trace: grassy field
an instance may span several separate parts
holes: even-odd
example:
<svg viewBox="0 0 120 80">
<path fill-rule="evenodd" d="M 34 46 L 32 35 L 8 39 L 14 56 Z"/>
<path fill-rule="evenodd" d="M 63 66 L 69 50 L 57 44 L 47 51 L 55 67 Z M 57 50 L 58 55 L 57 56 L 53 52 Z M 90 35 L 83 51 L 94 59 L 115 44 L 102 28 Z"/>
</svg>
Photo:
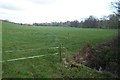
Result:
<svg viewBox="0 0 120 80">
<path fill-rule="evenodd" d="M 3 59 L 2 65 L 3 69 L 2 74 L 3 72 L 2 76 L 5 78 L 17 77 L 22 78 L 32 78 L 36 77 L 43 78 L 59 78 L 63 77 L 68 74 L 73 75 L 76 77 L 104 77 L 108 76 L 101 73 L 99 73 L 94 70 L 87 68 L 89 67 L 84 67 L 78 72 L 74 73 L 74 70 L 70 72 L 65 68 L 62 67 L 59 61 L 59 54 L 54 55 L 55 53 L 59 53 L 59 49 L 57 47 L 60 45 L 58 44 L 63 44 L 64 48 L 64 52 L 66 56 L 73 54 L 78 51 L 81 47 L 87 43 L 90 43 L 94 45 L 97 43 L 99 43 L 103 42 L 112 38 L 112 36 L 116 35 L 117 31 L 118 30 L 110 29 L 112 30 L 104 29 L 98 29 L 72 28 L 58 27 L 54 27 L 38 26 L 30 26 L 20 25 L 9 23 L 3 22 L 2 25 L 2 50 L 2 61 Z M 5 61 L 8 60 L 21 58 L 28 57 L 37 56 L 39 55 L 43 55 L 45 56 L 40 57 L 24 59 L 14 61 Z M 61 69 L 63 70 L 62 72 L 64 72 L 64 75 L 61 75 Z"/>
<path fill-rule="evenodd" d="M 2 22 L 0 20 L 0 61 L 2 61 Z M 2 63 L 0 63 L 0 80 L 2 77 Z"/>
</svg>

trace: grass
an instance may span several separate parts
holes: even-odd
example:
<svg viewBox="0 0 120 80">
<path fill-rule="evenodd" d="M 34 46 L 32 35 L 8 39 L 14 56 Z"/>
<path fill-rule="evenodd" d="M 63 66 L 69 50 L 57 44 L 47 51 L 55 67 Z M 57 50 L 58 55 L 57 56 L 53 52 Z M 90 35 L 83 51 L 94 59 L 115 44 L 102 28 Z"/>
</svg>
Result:
<svg viewBox="0 0 120 80">
<path fill-rule="evenodd" d="M 111 29 L 112 30 L 106 29 L 91 29 L 85 28 L 87 29 L 81 28 L 74 28 L 56 27 L 45 27 L 47 26 L 42 27 L 20 25 L 9 23 L 3 22 L 2 25 L 2 34 L 3 38 L 2 45 L 3 52 L 2 55 L 2 59 L 5 60 L 13 59 L 17 58 L 33 56 L 39 55 L 43 55 L 53 54 L 59 51 L 58 49 L 48 49 L 50 48 L 59 46 L 59 44 L 63 44 L 63 45 L 65 48 L 64 52 L 65 50 L 66 55 L 70 55 L 74 53 L 78 50 L 85 44 L 88 42 L 93 44 L 94 45 L 97 43 L 103 42 L 112 38 L 112 36 L 116 35 L 117 34 L 117 30 Z M 62 74 L 61 76 L 60 68 L 61 70 L 61 65 L 59 61 L 59 55 L 49 55 L 51 56 L 46 56 L 38 58 L 22 60 L 18 61 L 9 62 L 5 62 L 2 64 L 3 68 L 3 78 L 17 77 L 22 78 L 35 77 L 46 78 L 60 78 L 64 76 Z M 87 68 L 85 67 L 81 70 L 85 73 L 84 74 L 80 76 L 79 74 L 82 74 L 82 72 L 76 72 L 78 78 L 79 77 L 90 77 L 101 76 L 100 73 L 96 73 L 93 69 L 89 72 L 88 73 L 86 72 Z M 65 70 L 67 75 L 68 74 L 70 73 L 67 69 L 63 68 L 64 72 Z M 89 76 L 85 74 L 89 74 L 92 71 L 93 73 L 94 74 Z M 7 51 L 13 51 L 11 52 L 5 52 Z M 70 74 L 72 75 L 76 74 L 74 73 Z M 30 50 L 30 49 L 34 49 L 35 50 Z M 23 50 L 24 51 L 19 51 L 19 50 Z"/>
<path fill-rule="evenodd" d="M 0 61 L 2 61 L 2 22 L 0 20 Z M 2 77 L 2 63 L 0 63 L 0 80 Z"/>
</svg>

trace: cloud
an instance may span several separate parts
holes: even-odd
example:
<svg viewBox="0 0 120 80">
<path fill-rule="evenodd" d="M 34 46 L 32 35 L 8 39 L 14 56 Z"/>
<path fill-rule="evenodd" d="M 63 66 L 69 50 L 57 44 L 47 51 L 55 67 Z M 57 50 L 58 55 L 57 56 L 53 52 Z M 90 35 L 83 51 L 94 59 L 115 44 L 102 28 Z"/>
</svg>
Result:
<svg viewBox="0 0 120 80">
<path fill-rule="evenodd" d="M 54 0 L 28 0 L 34 3 L 43 5 L 48 4 L 54 3 L 56 1 Z"/>
<path fill-rule="evenodd" d="M 22 10 L 22 9 L 14 4 L 7 2 L 0 2 L 0 8 L 10 10 Z"/>
<path fill-rule="evenodd" d="M 100 17 L 103 15 L 107 15 L 111 13 L 108 8 L 108 2 L 109 4 L 110 0 L 89 0 L 91 1 L 87 0 L 0 0 L 0 18 L 5 19 L 7 19 L 11 21 L 26 23 L 39 22 L 45 22 L 60 21 L 64 21 L 71 20 L 69 21 L 76 20 L 76 19 L 79 20 L 82 18 L 85 18 L 89 16 L 89 15 L 93 15 L 99 18 Z"/>
</svg>

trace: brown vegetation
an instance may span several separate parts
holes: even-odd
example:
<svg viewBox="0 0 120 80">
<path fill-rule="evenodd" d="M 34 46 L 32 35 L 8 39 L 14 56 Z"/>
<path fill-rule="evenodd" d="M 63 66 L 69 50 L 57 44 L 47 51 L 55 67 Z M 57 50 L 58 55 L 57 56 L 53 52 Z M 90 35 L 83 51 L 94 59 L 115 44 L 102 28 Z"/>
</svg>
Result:
<svg viewBox="0 0 120 80">
<path fill-rule="evenodd" d="M 98 44 L 94 47 L 90 44 L 88 43 L 84 46 L 82 50 L 77 53 L 78 54 L 73 55 L 73 59 L 76 63 L 80 63 L 85 65 L 91 68 L 93 68 L 97 70 L 101 70 L 108 71 L 116 75 L 117 77 L 119 74 L 119 68 L 120 70 L 118 63 L 119 65 L 119 51 L 120 47 L 118 41 L 118 40 L 120 37 L 119 35 L 119 37 L 113 38 L 114 39 L 110 41 L 105 43 Z"/>
</svg>

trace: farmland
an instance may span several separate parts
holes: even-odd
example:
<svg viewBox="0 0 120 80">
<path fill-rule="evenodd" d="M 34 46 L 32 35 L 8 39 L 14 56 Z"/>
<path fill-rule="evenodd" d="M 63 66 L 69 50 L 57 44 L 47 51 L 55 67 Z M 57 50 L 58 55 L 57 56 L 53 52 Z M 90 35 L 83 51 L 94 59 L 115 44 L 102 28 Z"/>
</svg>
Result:
<svg viewBox="0 0 120 80">
<path fill-rule="evenodd" d="M 2 22 L 0 22 L 0 61 L 2 61 Z M 1 74 L 2 70 L 2 63 L 0 63 L 0 79 L 2 76 L 2 72 Z"/>
<path fill-rule="evenodd" d="M 84 66 L 79 72 L 74 73 L 74 71 L 72 72 L 67 71 L 67 69 L 62 67 L 59 59 L 59 50 L 58 48 L 60 44 L 63 44 L 64 48 L 63 52 L 65 53 L 64 56 L 68 56 L 73 54 L 77 52 L 82 47 L 87 43 L 92 43 L 90 44 L 94 45 L 97 43 L 108 41 L 114 36 L 117 34 L 117 30 L 113 29 L 101 29 L 77 28 L 70 28 L 62 27 L 38 26 L 29 26 L 21 25 L 10 23 L 3 22 L 2 25 L 2 70 L 3 70 L 2 73 L 3 78 L 14 78 L 12 77 L 19 78 L 32 78 L 36 77 L 43 78 L 60 78 L 68 74 L 73 75 L 77 77 L 105 77 L 107 76 L 101 73 L 98 73 L 94 70 Z M 61 68 L 63 69 L 64 75 L 61 75 Z M 32 58 L 27 58 L 30 57 L 39 56 L 42 55 L 44 56 Z M 21 59 L 19 60 L 14 60 L 16 59 Z"/>
</svg>

